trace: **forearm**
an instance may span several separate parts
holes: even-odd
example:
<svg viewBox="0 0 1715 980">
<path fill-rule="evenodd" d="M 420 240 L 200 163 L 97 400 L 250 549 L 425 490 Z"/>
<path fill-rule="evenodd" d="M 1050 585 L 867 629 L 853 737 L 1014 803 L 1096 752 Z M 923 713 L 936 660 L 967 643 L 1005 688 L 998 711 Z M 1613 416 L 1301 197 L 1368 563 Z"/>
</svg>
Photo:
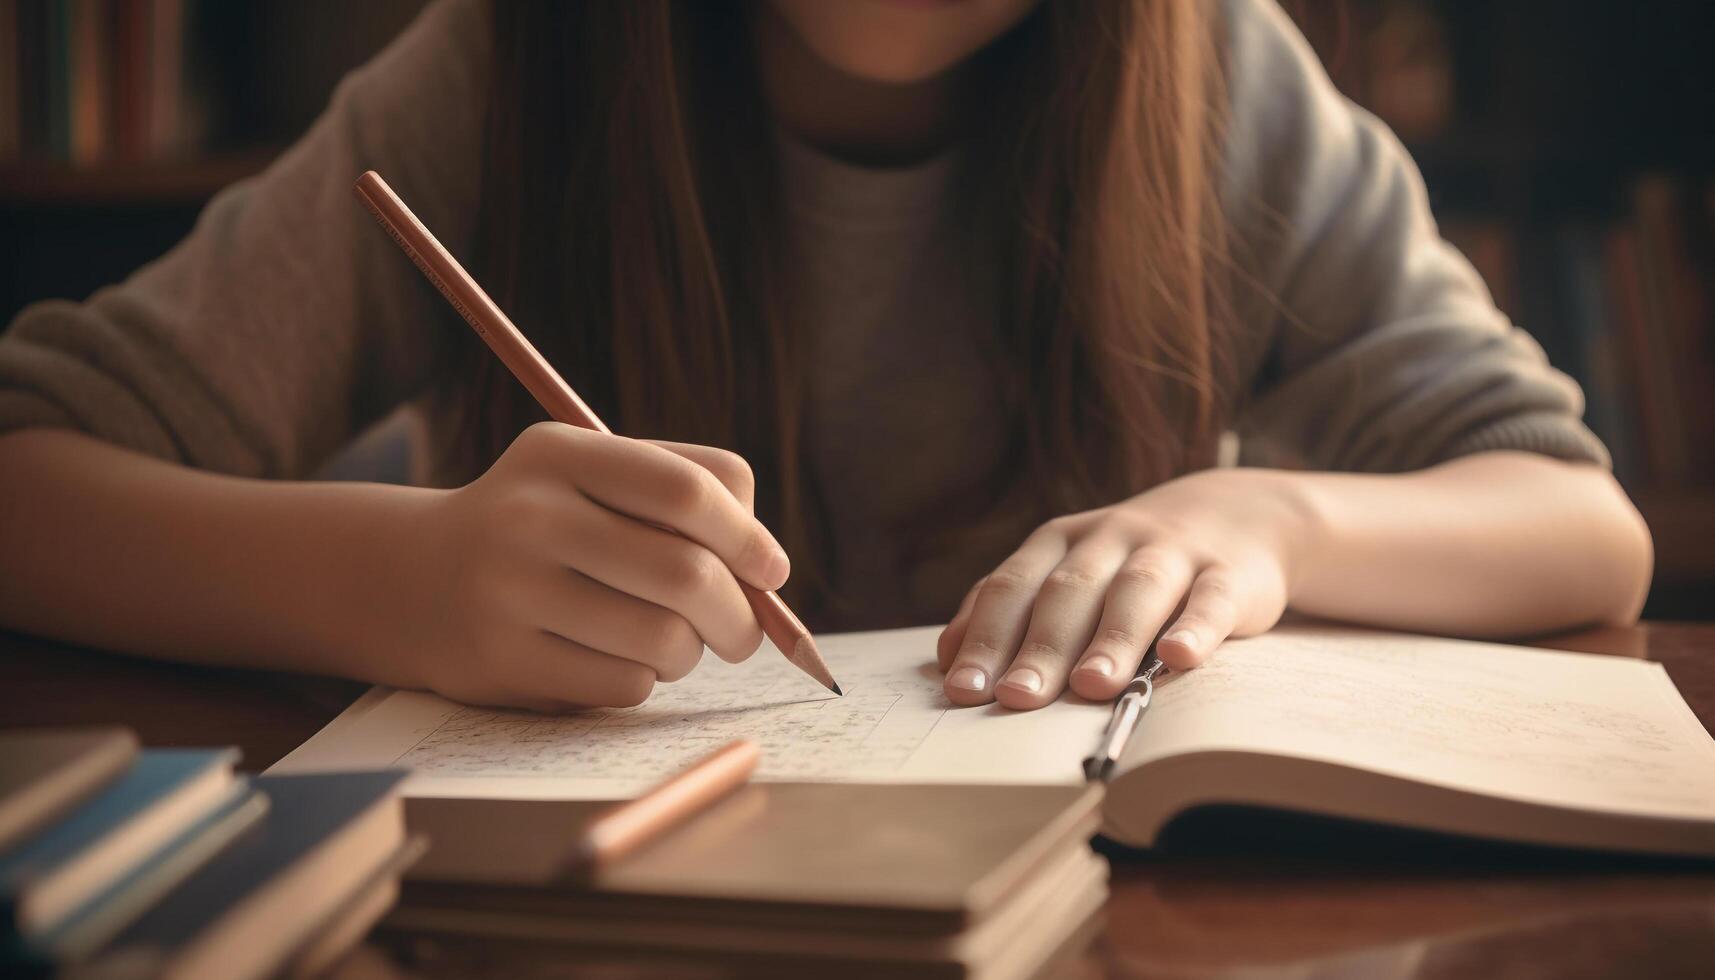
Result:
<svg viewBox="0 0 1715 980">
<path fill-rule="evenodd" d="M 387 681 L 387 658 L 376 655 L 372 623 L 398 621 L 404 611 L 383 608 L 392 595 L 383 587 L 412 562 L 389 545 L 425 490 L 357 484 L 317 484 L 246 480 L 190 470 L 62 431 L 31 430 L 0 436 L 0 551 L 0 625 L 91 646 L 170 659 L 313 671 Z"/>
<path fill-rule="evenodd" d="M 1528 454 L 1495 452 L 1464 458 L 1418 472 L 1394 475 L 1313 473 L 1280 475 L 1305 524 L 1291 571 L 1289 604 L 1304 613 L 1381 626 L 1481 637 L 1519 636 L 1597 623 L 1629 623 L 1636 619 L 1648 589 L 1653 557 L 1648 530 L 1613 478 L 1599 469 Z"/>
</svg>

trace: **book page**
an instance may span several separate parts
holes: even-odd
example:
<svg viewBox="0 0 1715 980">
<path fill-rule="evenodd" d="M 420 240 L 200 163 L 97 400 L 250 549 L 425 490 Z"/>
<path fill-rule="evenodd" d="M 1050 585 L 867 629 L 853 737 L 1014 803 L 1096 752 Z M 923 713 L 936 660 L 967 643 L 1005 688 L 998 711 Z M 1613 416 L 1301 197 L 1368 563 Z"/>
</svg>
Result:
<svg viewBox="0 0 1715 980">
<path fill-rule="evenodd" d="M 818 645 L 846 694 L 837 698 L 796 669 L 768 644 L 743 664 L 728 664 L 709 654 L 686 679 L 659 686 L 643 706 L 548 716 L 462 706 L 430 694 L 376 688 L 269 772 L 410 767 L 407 795 L 515 798 L 610 799 L 630 796 L 733 738 L 749 737 L 763 746 L 758 779 L 947 783 L 1076 783 L 1082 779 L 1081 760 L 1094 746 L 1110 714 L 1108 705 L 1066 700 L 1034 712 L 1013 712 L 994 706 L 955 709 L 943 694 L 934 655 L 938 627 L 818 637 Z"/>
<path fill-rule="evenodd" d="M 1162 757 L 1201 750 L 1226 749 L 1317 759 L 1473 792 L 1539 803 L 1630 814 L 1715 819 L 1715 745 L 1659 664 L 1637 660 L 1329 627 L 1284 627 L 1262 636 L 1225 643 L 1202 668 L 1163 680 L 1121 763 L 1122 771 Z"/>
</svg>

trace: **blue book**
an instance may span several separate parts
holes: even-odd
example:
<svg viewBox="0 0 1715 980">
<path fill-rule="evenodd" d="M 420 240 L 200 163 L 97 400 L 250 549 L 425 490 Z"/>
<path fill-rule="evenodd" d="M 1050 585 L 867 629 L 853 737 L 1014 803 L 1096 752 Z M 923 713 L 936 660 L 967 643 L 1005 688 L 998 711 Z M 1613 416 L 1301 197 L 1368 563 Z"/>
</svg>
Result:
<svg viewBox="0 0 1715 980">
<path fill-rule="evenodd" d="M 227 800 L 171 843 L 48 932 L 22 940 L 8 949 L 0 950 L 0 965 L 12 964 L 52 969 L 84 961 L 165 895 L 217 855 L 268 812 L 268 797 L 251 789 L 248 780 L 240 779 Z"/>
<path fill-rule="evenodd" d="M 269 799 L 268 813 L 117 935 L 84 966 L 94 975 L 172 976 L 183 980 L 263 978 L 274 974 L 325 926 L 328 916 L 373 885 L 376 875 L 395 868 L 406 842 L 402 801 L 396 789 L 408 773 L 397 771 L 256 777 L 252 785 Z"/>
<path fill-rule="evenodd" d="M 236 779 L 232 770 L 239 753 L 234 749 L 215 750 L 149 750 L 141 754 L 132 768 L 103 790 L 22 845 L 0 855 L 0 937 L 16 941 L 45 933 L 154 856 L 157 852 L 230 798 Z"/>
</svg>

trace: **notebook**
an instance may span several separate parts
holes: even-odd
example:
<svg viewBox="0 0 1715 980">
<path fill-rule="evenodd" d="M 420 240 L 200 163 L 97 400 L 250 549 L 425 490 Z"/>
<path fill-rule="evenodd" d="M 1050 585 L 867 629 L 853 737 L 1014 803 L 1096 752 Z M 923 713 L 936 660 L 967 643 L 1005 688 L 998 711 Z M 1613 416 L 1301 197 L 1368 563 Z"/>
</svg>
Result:
<svg viewBox="0 0 1715 980">
<path fill-rule="evenodd" d="M 1674 854 L 1715 855 L 1715 745 L 1658 663 L 1321 625 L 1296 625 L 1224 644 L 1202 668 L 1164 678 L 1111 780 L 1102 830 L 1122 843 L 1150 846 L 1174 817 L 1209 804 L 1248 804 L 1527 843 Z M 374 689 L 273 769 L 409 767 L 408 795 L 463 798 L 612 799 L 628 797 L 727 739 L 748 736 L 764 745 L 758 778 L 766 781 L 936 785 L 1075 785 L 1111 709 L 1069 697 L 1037 711 L 952 707 L 942 695 L 934 650 L 936 628 L 819 637 L 820 648 L 848 694 L 835 699 L 767 650 L 736 666 L 709 657 L 681 682 L 663 685 L 641 706 L 548 717 L 462 706 L 422 693 Z"/>
<path fill-rule="evenodd" d="M 136 758 L 138 747 L 136 736 L 125 728 L 101 728 L 52 729 L 0 734 L 0 852 L 6 851 L 118 777 Z"/>
</svg>

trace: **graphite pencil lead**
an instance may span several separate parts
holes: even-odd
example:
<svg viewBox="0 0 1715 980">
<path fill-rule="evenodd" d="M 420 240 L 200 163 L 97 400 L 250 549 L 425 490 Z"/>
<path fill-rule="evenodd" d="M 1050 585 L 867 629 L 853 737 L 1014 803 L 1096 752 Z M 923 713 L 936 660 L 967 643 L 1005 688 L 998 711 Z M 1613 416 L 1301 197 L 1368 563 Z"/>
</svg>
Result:
<svg viewBox="0 0 1715 980">
<path fill-rule="evenodd" d="M 843 692 L 834 680 L 812 638 L 806 634 L 797 640 L 787 659 L 830 691 L 843 696 Z"/>
</svg>

